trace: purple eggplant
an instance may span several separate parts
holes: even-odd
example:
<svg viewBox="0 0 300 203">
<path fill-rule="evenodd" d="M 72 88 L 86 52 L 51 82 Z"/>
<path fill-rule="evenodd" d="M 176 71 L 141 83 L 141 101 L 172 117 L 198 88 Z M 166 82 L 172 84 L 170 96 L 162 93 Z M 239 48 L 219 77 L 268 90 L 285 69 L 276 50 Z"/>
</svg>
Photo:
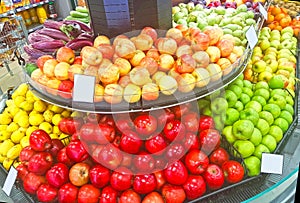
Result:
<svg viewBox="0 0 300 203">
<path fill-rule="evenodd" d="M 84 47 L 85 46 L 93 46 L 93 42 L 92 42 L 89 40 L 84 39 L 80 39 L 76 38 L 77 39 L 72 40 L 65 45 L 65 46 L 70 48 L 74 50 L 78 50 Z"/>
<path fill-rule="evenodd" d="M 53 38 L 46 35 L 41 34 L 37 32 L 33 32 L 34 33 L 30 33 L 28 36 L 28 40 L 30 44 L 33 43 L 41 41 L 50 41 L 54 40 Z"/>
<path fill-rule="evenodd" d="M 52 37 L 52 38 L 62 40 L 67 42 L 70 41 L 70 38 L 62 32 L 59 30 L 51 28 L 45 28 L 45 27 L 41 29 L 38 32 L 38 33 L 46 35 Z"/>
<path fill-rule="evenodd" d="M 47 19 L 44 23 L 44 25 L 43 23 L 44 27 L 49 28 L 60 30 L 60 28 L 63 24 L 63 22 L 61 21 L 56 21 Z"/>
</svg>

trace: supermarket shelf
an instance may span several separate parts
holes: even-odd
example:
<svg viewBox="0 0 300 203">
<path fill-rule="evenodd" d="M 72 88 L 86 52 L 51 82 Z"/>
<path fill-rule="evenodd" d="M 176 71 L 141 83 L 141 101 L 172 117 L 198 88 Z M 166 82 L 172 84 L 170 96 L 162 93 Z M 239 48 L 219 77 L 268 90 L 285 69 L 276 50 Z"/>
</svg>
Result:
<svg viewBox="0 0 300 203">
<path fill-rule="evenodd" d="M 14 9 L 1 14 L 0 13 L 0 18 L 6 17 L 8 16 L 16 13 L 19 12 L 30 9 L 30 8 L 34 8 L 40 5 L 42 5 L 46 4 L 50 2 L 50 0 L 46 0 L 42 1 L 38 3 L 27 5 L 23 7 L 19 7 Z M 56 0 L 51 0 L 54 1 Z"/>
<path fill-rule="evenodd" d="M 28 33 L 30 33 L 42 28 L 43 26 L 43 24 L 34 24 L 30 26 L 26 29 L 28 29 Z"/>
</svg>

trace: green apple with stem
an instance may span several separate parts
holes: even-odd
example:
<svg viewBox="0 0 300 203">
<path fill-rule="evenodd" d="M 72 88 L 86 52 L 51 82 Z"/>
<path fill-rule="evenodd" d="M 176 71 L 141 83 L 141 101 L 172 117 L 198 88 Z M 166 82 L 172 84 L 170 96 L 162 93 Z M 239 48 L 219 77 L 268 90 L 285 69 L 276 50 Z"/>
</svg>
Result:
<svg viewBox="0 0 300 203">
<path fill-rule="evenodd" d="M 259 95 L 256 95 L 252 97 L 251 100 L 259 102 L 262 106 L 266 105 L 266 103 L 267 103 L 265 98 Z"/>
<path fill-rule="evenodd" d="M 265 145 L 269 150 L 270 152 L 274 152 L 277 146 L 277 144 L 276 140 L 272 135 L 268 134 L 264 136 L 263 137 L 261 143 Z"/>
<path fill-rule="evenodd" d="M 228 107 L 233 107 L 236 103 L 238 100 L 238 99 L 235 93 L 232 91 L 228 89 L 226 90 L 225 91 L 225 97 L 227 101 L 228 105 Z"/>
<path fill-rule="evenodd" d="M 255 145 L 253 146 L 256 146 L 260 144 L 262 139 L 262 135 L 259 129 L 255 128 L 254 129 L 254 130 L 249 140 L 250 141 Z"/>
<path fill-rule="evenodd" d="M 254 100 L 249 101 L 245 106 L 245 110 L 247 108 L 251 108 L 258 112 L 260 112 L 262 109 L 262 105 L 258 102 Z"/>
<path fill-rule="evenodd" d="M 252 108 L 246 108 L 240 112 L 239 118 L 242 120 L 248 120 L 252 122 L 255 127 L 259 119 L 259 115 L 257 111 Z"/>
<path fill-rule="evenodd" d="M 264 97 L 266 101 L 269 99 L 270 95 L 270 93 L 268 89 L 260 88 L 261 89 L 256 89 L 254 92 L 254 96 L 258 96 L 256 95 Z"/>
<path fill-rule="evenodd" d="M 261 160 L 262 156 L 262 153 L 270 153 L 270 152 L 269 148 L 265 145 L 261 143 L 255 147 L 255 150 L 253 154 L 255 156 Z"/>
<path fill-rule="evenodd" d="M 279 64 L 277 60 L 278 59 L 271 59 L 266 61 L 268 68 L 269 66 L 274 74 L 277 70 L 278 66 L 278 64 Z"/>
<path fill-rule="evenodd" d="M 242 92 L 246 94 L 247 94 L 251 99 L 253 95 L 253 91 L 252 88 L 247 87 L 243 87 L 242 90 Z"/>
<path fill-rule="evenodd" d="M 277 143 L 278 143 L 282 140 L 283 136 L 283 132 L 281 128 L 279 126 L 275 125 L 271 125 L 270 128 L 269 132 L 268 134 L 274 137 Z"/>
<path fill-rule="evenodd" d="M 222 131 L 222 134 L 229 143 L 233 144 L 237 139 L 233 134 L 233 126 L 225 126 Z"/>
<path fill-rule="evenodd" d="M 242 102 L 241 101 L 237 101 L 234 106 L 235 109 L 239 111 L 242 111 L 244 108 L 244 106 Z"/>
<path fill-rule="evenodd" d="M 248 104 L 251 100 L 251 98 L 249 97 L 250 96 L 244 93 L 241 93 L 241 95 L 239 99 L 243 104 L 244 106 Z"/>
<path fill-rule="evenodd" d="M 264 107 L 263 105 L 263 110 L 266 111 L 270 112 L 273 116 L 274 118 L 275 119 L 279 117 L 281 112 L 281 111 L 280 107 L 276 104 L 272 103 L 270 103 L 266 104 Z"/>
<path fill-rule="evenodd" d="M 280 89 L 284 88 L 284 81 L 282 75 L 275 75 L 273 76 L 272 76 L 268 82 L 270 88 L 273 89 Z"/>
<path fill-rule="evenodd" d="M 255 156 L 251 156 L 247 158 L 244 161 L 246 167 L 248 171 L 248 175 L 251 177 L 256 176 L 260 174 L 261 164 L 261 163 L 260 159 Z"/>
<path fill-rule="evenodd" d="M 263 136 L 267 134 L 268 134 L 270 127 L 270 126 L 267 121 L 261 118 L 259 118 L 256 126 L 254 127 L 258 128 Z"/>
<path fill-rule="evenodd" d="M 253 71 L 259 73 L 263 72 L 264 70 L 265 72 L 266 66 L 267 65 L 265 61 L 261 60 L 257 61 L 252 65 L 252 67 Z"/>
<path fill-rule="evenodd" d="M 251 141 L 247 140 L 236 140 L 233 144 L 233 145 L 237 151 L 241 154 L 242 158 L 246 158 L 251 156 L 254 152 L 255 148 L 254 144 Z"/>
<path fill-rule="evenodd" d="M 226 126 L 231 125 L 238 120 L 240 116 L 240 112 L 234 108 L 228 108 L 226 111 L 226 115 L 225 124 Z"/>
<path fill-rule="evenodd" d="M 236 85 L 242 88 L 243 86 L 243 79 L 241 79 L 237 78 L 237 79 L 233 81 L 230 85 Z"/>
<path fill-rule="evenodd" d="M 264 111 L 259 112 L 259 118 L 261 118 L 267 121 L 269 125 L 272 125 L 274 121 L 273 115 L 269 112 L 267 111 L 262 110 Z"/>
<path fill-rule="evenodd" d="M 279 109 L 284 109 L 284 108 L 286 104 L 286 102 L 285 97 L 284 97 L 280 95 L 276 94 L 271 97 L 270 98 L 268 101 L 269 104 L 276 104 L 281 108 Z"/>
<path fill-rule="evenodd" d="M 264 39 L 261 38 L 263 37 L 259 38 L 263 40 L 260 41 L 260 43 L 258 45 L 261 49 L 263 51 L 267 49 L 271 46 L 270 44 L 270 40 L 269 42 L 268 38 L 264 38 Z"/>
<path fill-rule="evenodd" d="M 227 89 L 231 90 L 232 91 L 236 94 L 237 98 L 241 98 L 240 97 L 242 93 L 242 88 L 239 86 L 235 84 L 230 84 Z"/>
<path fill-rule="evenodd" d="M 280 127 L 282 130 L 284 134 L 288 129 L 289 127 L 288 121 L 287 121 L 283 118 L 279 117 L 274 120 L 274 125 L 276 125 Z"/>
<path fill-rule="evenodd" d="M 249 120 L 239 120 L 235 122 L 234 121 L 233 128 L 233 134 L 237 139 L 246 140 L 250 138 L 253 132 L 254 128 L 254 124 Z"/>
</svg>

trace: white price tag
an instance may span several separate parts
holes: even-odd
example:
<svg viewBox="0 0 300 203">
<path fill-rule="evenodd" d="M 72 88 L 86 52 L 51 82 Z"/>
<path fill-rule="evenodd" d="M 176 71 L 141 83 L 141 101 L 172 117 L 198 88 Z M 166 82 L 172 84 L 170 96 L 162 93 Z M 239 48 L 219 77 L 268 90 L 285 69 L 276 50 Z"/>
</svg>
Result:
<svg viewBox="0 0 300 203">
<path fill-rule="evenodd" d="M 93 103 L 94 101 L 94 95 L 95 81 L 95 77 L 93 76 L 83 75 L 79 74 L 75 74 L 74 77 L 74 81 L 73 94 L 72 92 L 73 97 L 73 101 L 80 102 L 84 102 Z"/>
<path fill-rule="evenodd" d="M 261 172 L 264 173 L 282 174 L 283 166 L 283 155 L 276 154 L 262 153 L 261 166 Z"/>
<path fill-rule="evenodd" d="M 246 37 L 250 46 L 251 49 L 253 49 L 257 43 L 258 42 L 258 38 L 255 30 L 252 24 L 249 29 L 248 29 L 246 33 Z"/>
<path fill-rule="evenodd" d="M 268 21 L 268 14 L 266 10 L 260 2 L 259 5 L 259 10 L 262 15 L 266 21 L 267 19 Z"/>
<path fill-rule="evenodd" d="M 17 177 L 18 172 L 14 167 L 10 167 L 10 169 L 7 176 L 3 186 L 3 191 L 8 195 L 6 196 L 10 196 L 10 193 L 15 182 Z"/>
</svg>

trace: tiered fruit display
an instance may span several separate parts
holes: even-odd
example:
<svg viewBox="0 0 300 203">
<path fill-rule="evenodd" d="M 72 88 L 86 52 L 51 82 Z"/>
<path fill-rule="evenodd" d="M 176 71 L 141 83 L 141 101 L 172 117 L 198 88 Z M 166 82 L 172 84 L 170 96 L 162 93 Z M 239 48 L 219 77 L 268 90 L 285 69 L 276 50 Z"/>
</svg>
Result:
<svg viewBox="0 0 300 203">
<path fill-rule="evenodd" d="M 66 17 L 65 20 L 74 20 L 82 22 L 88 24 L 90 23 L 90 18 L 89 11 L 86 7 L 82 6 L 76 6 L 75 10 L 71 11 L 69 16 Z"/>
<path fill-rule="evenodd" d="M 30 57 L 28 61 L 35 62 L 38 57 L 45 55 L 55 55 L 56 51 L 61 47 L 65 46 L 71 48 L 76 51 L 80 51 L 82 47 L 94 44 L 92 40 L 93 38 L 92 29 L 86 24 L 80 21 L 76 20 L 66 20 L 62 21 L 46 20 L 43 25 L 43 28 L 34 32 L 33 32 L 28 35 L 28 40 L 29 44 L 24 46 L 24 50 L 28 55 Z"/>
<path fill-rule="evenodd" d="M 268 27 L 264 27 L 261 31 L 259 37 L 259 41 L 257 45 L 253 50 L 253 54 L 249 63 L 244 72 L 245 79 L 251 81 L 255 83 L 259 81 L 265 81 L 269 83 L 271 88 L 275 87 L 278 88 L 286 88 L 294 97 L 295 95 L 296 65 L 297 61 L 295 56 L 297 48 L 297 38 L 293 37 L 293 30 L 291 27 L 287 27 L 281 30 L 272 30 Z"/>
<path fill-rule="evenodd" d="M 27 84 L 23 83 L 13 92 L 10 99 L 6 100 L 6 104 L 7 106 L 0 115 L 0 161 L 7 170 L 14 163 L 16 167 L 18 162 L 13 163 L 19 155 L 20 151 L 25 147 L 29 145 L 29 137 L 32 131 L 38 129 L 42 129 L 49 133 L 51 138 L 56 139 L 62 139 L 68 136 L 67 134 L 63 133 L 59 130 L 58 125 L 61 119 L 72 116 L 70 111 L 54 105 L 48 104 L 36 97 L 29 89 Z"/>
<path fill-rule="evenodd" d="M 45 131 L 37 130 L 32 132 L 30 136 L 30 146 L 21 152 L 22 164 L 17 167 L 25 191 L 32 195 L 36 195 L 37 199 L 42 202 L 49 202 L 54 200 L 61 202 L 87 202 L 124 202 L 129 196 L 138 202 L 146 202 L 153 198 L 161 200 L 156 202 L 182 202 L 198 198 L 212 191 L 218 190 L 226 185 L 239 182 L 244 178 L 245 172 L 243 167 L 238 161 L 232 160 L 225 148 L 221 147 L 221 137 L 218 131 L 214 129 L 214 123 L 212 117 L 196 114 L 197 104 L 191 103 L 154 111 L 146 113 L 120 114 L 116 117 L 112 115 L 89 114 L 82 126 L 71 127 L 72 131 L 67 130 L 72 136 L 70 143 L 56 152 L 56 157 L 47 152 L 51 148 L 50 137 Z M 67 128 L 61 128 L 64 133 Z"/>
<path fill-rule="evenodd" d="M 244 162 L 248 170 L 249 176 L 255 176 L 260 174 L 260 162 L 262 153 L 272 153 L 276 149 L 277 145 L 282 139 L 285 132 L 286 132 L 293 121 L 294 111 L 294 99 L 287 90 L 279 88 L 270 88 L 267 82 L 263 81 L 260 81 L 255 84 L 247 80 L 243 80 L 240 78 L 231 83 L 226 89 L 225 94 L 229 107 L 226 112 L 225 126 L 222 131 L 222 134 L 240 153 L 244 159 Z"/>
<path fill-rule="evenodd" d="M 192 3 L 187 4 L 180 4 L 172 8 L 174 25 L 181 24 L 191 27 L 197 27 L 204 31 L 206 27 L 215 26 L 222 27 L 224 34 L 229 34 L 234 37 L 236 46 L 246 46 L 247 42 L 245 34 L 251 25 L 255 26 L 256 22 L 254 19 L 255 15 L 252 9 L 251 11 L 244 3 L 240 5 L 236 8 L 231 8 L 231 9 L 220 6 L 213 7 L 209 8 L 205 8 L 199 4 L 195 5 Z M 257 8 L 257 5 L 254 5 L 255 9 Z M 220 2 L 217 3 L 221 4 Z"/>
<path fill-rule="evenodd" d="M 220 81 L 223 76 L 230 74 L 237 66 L 233 65 L 244 53 L 244 49 L 240 46 L 234 46 L 235 42 L 234 38 L 223 33 L 223 30 L 215 26 L 206 27 L 203 32 L 198 28 L 188 28 L 182 25 L 175 28 L 170 28 L 164 35 L 159 37 L 156 30 L 150 27 L 145 27 L 136 35 L 130 38 L 124 35 L 118 35 L 112 42 L 105 36 L 101 35 L 96 37 L 92 46 L 86 46 L 81 49 L 80 56 L 75 57 L 75 53 L 71 48 L 65 47 L 59 48 L 55 57 L 45 55 L 38 58 L 36 63 L 39 69 L 34 70 L 31 74 L 31 79 L 48 88 L 49 93 L 53 93 L 66 98 L 71 98 L 71 94 L 73 86 L 74 74 L 82 74 L 95 76 L 95 101 L 99 102 L 103 101 L 114 104 L 124 101 L 131 103 L 135 103 L 142 99 L 150 101 L 158 99 L 160 94 L 170 95 L 178 91 L 184 93 L 192 92 L 195 89 L 205 87 L 212 82 Z M 56 92 L 52 90 L 60 90 Z"/>
</svg>

